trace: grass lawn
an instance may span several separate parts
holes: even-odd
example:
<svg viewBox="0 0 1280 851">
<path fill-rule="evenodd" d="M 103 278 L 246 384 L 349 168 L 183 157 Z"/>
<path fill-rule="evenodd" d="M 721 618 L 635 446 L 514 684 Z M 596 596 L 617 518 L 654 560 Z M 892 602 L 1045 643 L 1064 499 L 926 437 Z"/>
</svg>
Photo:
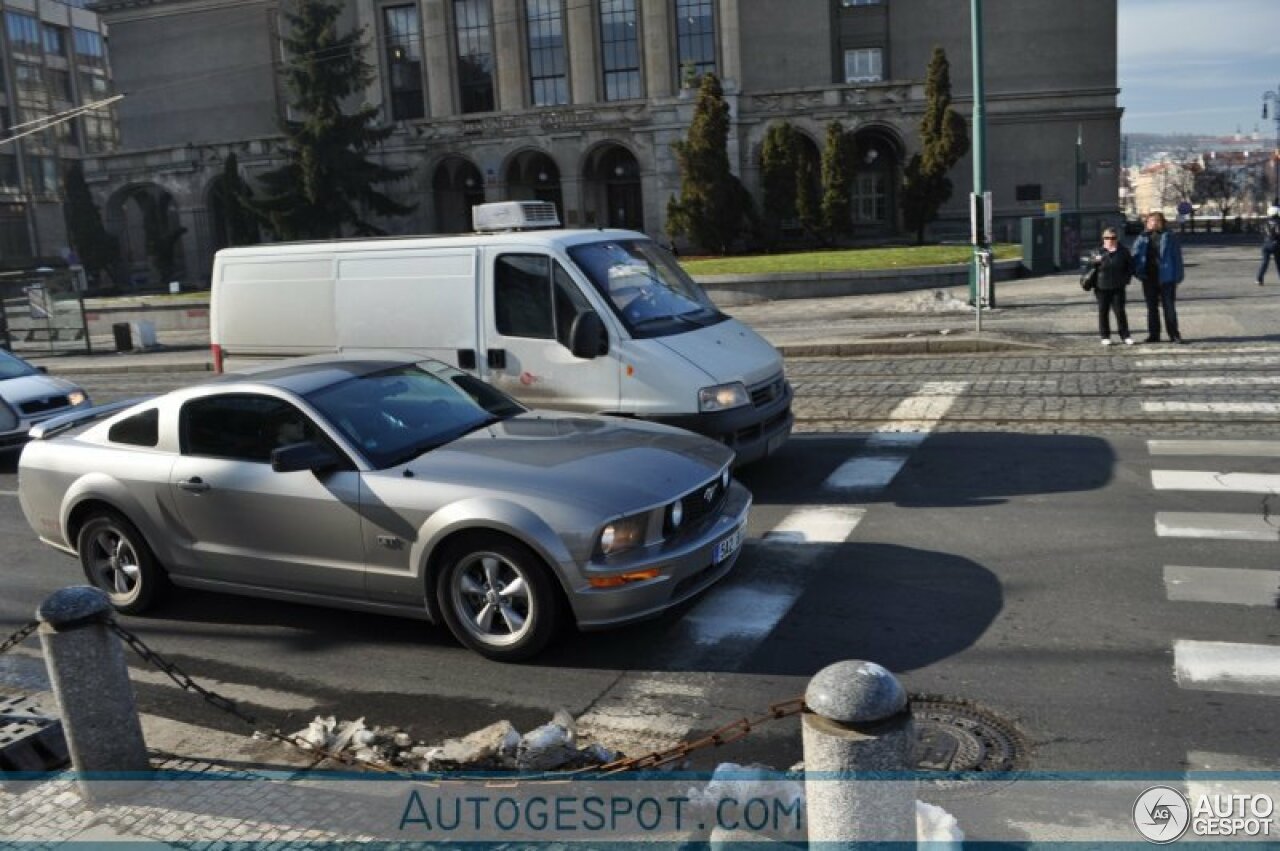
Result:
<svg viewBox="0 0 1280 851">
<path fill-rule="evenodd" d="M 779 254 L 681 259 L 681 264 L 692 277 L 728 274 L 752 275 L 888 269 L 963 264 L 973 255 L 969 245 L 926 245 L 877 248 L 866 248 Z M 1020 256 L 1020 247 L 1015 244 L 1001 244 L 994 247 L 996 259 L 1007 259 Z"/>
</svg>

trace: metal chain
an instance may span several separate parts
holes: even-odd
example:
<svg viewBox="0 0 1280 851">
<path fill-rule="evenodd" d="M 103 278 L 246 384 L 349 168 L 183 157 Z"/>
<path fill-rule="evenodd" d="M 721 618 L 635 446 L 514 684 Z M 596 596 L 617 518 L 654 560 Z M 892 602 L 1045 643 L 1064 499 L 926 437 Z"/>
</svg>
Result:
<svg viewBox="0 0 1280 851">
<path fill-rule="evenodd" d="M 2 642 L 0 642 L 0 655 L 2 655 L 21 643 L 35 631 L 39 625 L 37 621 L 31 621 L 23 626 Z"/>
<path fill-rule="evenodd" d="M 722 746 L 744 738 L 763 724 L 796 715 L 804 709 L 803 696 L 769 705 L 767 712 L 756 718 L 741 718 L 726 724 L 693 741 L 682 742 L 670 748 L 634 757 L 618 759 L 601 766 L 557 773 L 550 772 L 509 783 L 563 781 L 569 775 L 592 772 L 609 775 L 632 771 L 657 768 L 684 759 L 696 751 Z M 353 767 L 406 776 L 407 772 L 385 763 L 358 760 L 339 752 L 331 751 L 273 727 L 262 725 L 256 717 L 240 708 L 236 702 L 198 684 L 175 664 L 163 658 L 135 635 L 113 621 L 108 625 L 138 656 L 158 669 L 185 691 L 192 692 L 216 708 L 229 714 L 255 729 L 262 736 Z M 463 775 L 448 779 L 460 782 L 470 782 Z M 36 627 L 31 624 L 22 638 Z M 9 645 L 0 645 L 0 653 Z"/>
</svg>

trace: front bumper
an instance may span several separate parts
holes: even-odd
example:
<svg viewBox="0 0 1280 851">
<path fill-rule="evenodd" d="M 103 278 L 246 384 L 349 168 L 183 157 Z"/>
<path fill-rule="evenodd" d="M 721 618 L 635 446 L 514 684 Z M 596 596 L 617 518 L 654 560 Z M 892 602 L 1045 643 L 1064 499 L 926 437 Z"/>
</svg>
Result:
<svg viewBox="0 0 1280 851">
<path fill-rule="evenodd" d="M 718 564 L 712 562 L 717 544 L 739 531 L 744 535 L 752 500 L 750 491 L 734 481 L 721 512 L 695 533 L 671 543 L 645 548 L 607 562 L 589 564 L 568 596 L 579 628 L 586 630 L 602 629 L 654 617 L 698 594 L 729 573 L 742 550 L 742 546 Z M 593 588 L 585 580 L 591 576 L 644 570 L 656 567 L 662 571 L 659 577 L 614 588 Z"/>
<path fill-rule="evenodd" d="M 759 407 L 750 404 L 725 411 L 673 416 L 658 415 L 651 417 L 654 421 L 691 431 L 715 439 L 735 451 L 735 466 L 742 466 L 773 454 L 787 441 L 794 423 L 791 407 L 793 392 L 789 382 L 784 381 L 782 391 L 767 404 Z"/>
</svg>

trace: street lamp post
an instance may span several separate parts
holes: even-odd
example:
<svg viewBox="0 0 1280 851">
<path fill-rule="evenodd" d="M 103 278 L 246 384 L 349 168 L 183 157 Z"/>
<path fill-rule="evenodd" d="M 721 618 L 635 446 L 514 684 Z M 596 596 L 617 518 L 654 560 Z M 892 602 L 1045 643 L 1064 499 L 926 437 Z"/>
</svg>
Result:
<svg viewBox="0 0 1280 851">
<path fill-rule="evenodd" d="M 1263 100 L 1262 117 L 1265 121 L 1268 117 L 1268 108 L 1270 104 L 1276 127 L 1276 138 L 1271 160 L 1273 175 L 1273 197 L 1276 203 L 1280 203 L 1280 163 L 1277 163 L 1277 157 L 1280 157 L 1280 84 L 1274 89 L 1266 92 L 1262 95 Z"/>
<path fill-rule="evenodd" d="M 973 100 L 972 122 L 973 126 L 973 195 L 976 200 L 973 208 L 976 219 L 972 224 L 974 240 L 971 274 L 971 299 L 977 314 L 978 329 L 981 330 L 981 314 L 984 296 L 988 298 L 987 307 L 995 307 L 995 290 L 988 277 L 986 281 L 988 292 L 982 293 L 984 279 L 990 272 L 989 246 L 985 244 L 985 219 L 992 214 L 983 204 L 986 180 L 986 115 L 983 67 L 983 45 L 982 0 L 971 0 L 971 21 Z"/>
</svg>

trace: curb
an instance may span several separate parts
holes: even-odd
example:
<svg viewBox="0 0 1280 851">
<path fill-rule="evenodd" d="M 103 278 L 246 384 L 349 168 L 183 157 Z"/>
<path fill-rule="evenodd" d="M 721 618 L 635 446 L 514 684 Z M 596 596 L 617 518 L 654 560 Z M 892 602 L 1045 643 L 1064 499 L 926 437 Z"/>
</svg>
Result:
<svg viewBox="0 0 1280 851">
<path fill-rule="evenodd" d="M 42 362 L 42 365 L 47 366 L 51 374 L 62 376 L 71 375 L 114 374 L 149 374 L 183 372 L 213 373 L 212 363 L 200 362 L 116 364 L 105 363 L 99 364 L 74 364 L 60 365 L 56 363 Z"/>
<path fill-rule="evenodd" d="M 774 346 L 785 357 L 840 357 L 864 355 L 950 354 L 1015 351 L 1047 351 L 1054 348 L 1045 344 L 979 337 L 949 337 L 915 338 L 874 339 L 837 343 L 783 344 Z"/>
</svg>

